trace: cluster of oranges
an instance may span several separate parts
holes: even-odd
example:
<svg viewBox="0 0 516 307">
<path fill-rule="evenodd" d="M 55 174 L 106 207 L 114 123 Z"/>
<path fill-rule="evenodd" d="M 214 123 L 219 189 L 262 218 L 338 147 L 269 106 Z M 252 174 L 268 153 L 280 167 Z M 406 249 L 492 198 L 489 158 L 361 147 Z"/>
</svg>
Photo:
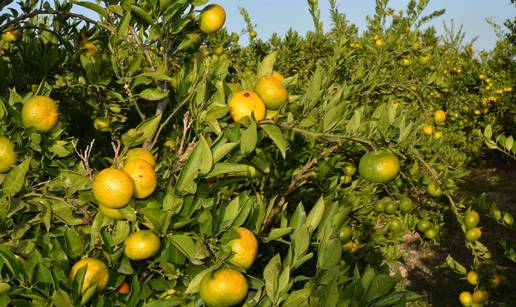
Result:
<svg viewBox="0 0 516 307">
<path fill-rule="evenodd" d="M 288 92 L 282 82 L 285 78 L 277 72 L 273 72 L 272 74 L 259 77 L 255 84 L 254 91 L 250 90 L 242 90 L 237 92 L 231 97 L 229 102 L 230 114 L 233 120 L 238 122 L 247 117 L 254 117 L 255 120 L 259 121 L 273 116 L 288 99 Z"/>
<path fill-rule="evenodd" d="M 422 128 L 423 133 L 426 135 L 433 136 L 433 138 L 437 140 L 442 138 L 444 133 L 440 130 L 436 130 L 433 124 L 425 124 Z M 434 120 L 437 125 L 441 125 L 445 122 L 446 118 L 446 113 L 441 109 L 439 109 L 434 112 L 433 117 Z"/>
<path fill-rule="evenodd" d="M 209 306 L 233 306 L 243 301 L 247 295 L 248 289 L 248 284 L 244 275 L 239 271 L 229 267 L 225 267 L 212 271 L 205 275 L 201 281 L 199 288 L 199 293 L 203 301 Z M 249 229 L 242 227 L 237 227 L 232 231 L 235 231 L 237 238 L 233 239 L 226 244 L 230 248 L 232 253 L 229 259 L 230 263 L 245 270 L 250 269 L 256 258 L 258 250 L 258 242 L 255 236 Z"/>
</svg>

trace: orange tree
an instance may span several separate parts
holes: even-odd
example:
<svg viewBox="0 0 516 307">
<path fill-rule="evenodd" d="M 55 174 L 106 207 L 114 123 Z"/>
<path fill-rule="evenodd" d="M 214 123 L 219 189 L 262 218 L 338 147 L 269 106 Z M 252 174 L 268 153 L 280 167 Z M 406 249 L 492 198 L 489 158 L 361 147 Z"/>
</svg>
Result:
<svg viewBox="0 0 516 307">
<path fill-rule="evenodd" d="M 379 1 L 368 31 L 361 37 L 330 0 L 335 28 L 323 34 L 316 1 L 309 1 L 316 31 L 304 38 L 292 32 L 283 40 L 274 36 L 270 43 L 258 41 L 247 11 L 242 10 L 251 42 L 249 49 L 237 45 L 238 37 L 219 30 L 225 19 L 224 9 L 205 0 L 156 1 L 150 0 L 97 3 L 20 1 L 19 9 L 1 15 L 0 118 L 3 151 L 17 159 L 3 168 L 0 177 L 0 225 L 2 229 L 0 299 L 2 305 L 174 305 L 286 305 L 403 305 L 412 294 L 395 288 L 402 277 L 389 275 L 387 264 L 401 257 L 396 244 L 409 236 L 425 243 L 438 243 L 445 229 L 445 214 L 451 213 L 463 230 L 466 244 L 473 254 L 472 270 L 479 271 L 492 257 L 480 240 L 484 229 L 474 219 L 470 202 L 456 198 L 457 184 L 464 175 L 468 156 L 479 152 L 483 139 L 433 114 L 442 108 L 447 115 L 465 99 L 483 97 L 465 81 L 454 83 L 443 69 L 448 58 L 467 62 L 460 71 L 477 77 L 475 59 L 463 55 L 459 46 L 419 31 L 420 23 L 441 13 L 420 17 L 427 1 L 411 2 L 406 14 L 391 14 L 385 1 Z M 50 96 L 59 113 L 56 123 L 52 106 L 41 112 L 27 110 L 35 96 Z M 477 291 L 470 297 L 484 300 L 487 276 L 481 274 Z M 500 223 L 512 228 L 511 215 L 498 209 Z M 73 12 L 78 5 L 97 15 L 92 19 Z M 464 276 L 466 269 L 450 257 L 448 263 Z M 273 87 L 255 84 L 264 77 Z M 423 132 L 424 125 L 432 125 L 431 136 Z M 484 122 L 497 124 L 495 115 Z"/>
</svg>

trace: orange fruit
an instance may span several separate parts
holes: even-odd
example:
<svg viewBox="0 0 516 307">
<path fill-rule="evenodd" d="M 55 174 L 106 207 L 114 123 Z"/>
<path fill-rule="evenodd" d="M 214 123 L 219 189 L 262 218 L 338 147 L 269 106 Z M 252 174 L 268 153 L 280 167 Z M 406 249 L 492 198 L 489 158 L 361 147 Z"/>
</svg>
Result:
<svg viewBox="0 0 516 307">
<path fill-rule="evenodd" d="M 281 82 L 282 80 L 283 82 L 284 78 L 279 72 L 275 71 L 273 71 L 271 75 L 274 78 Z"/>
<path fill-rule="evenodd" d="M 147 162 L 143 160 L 139 159 L 135 159 L 126 162 L 122 170 L 130 176 L 134 183 L 134 194 L 135 198 L 141 199 L 146 198 L 152 194 L 155 190 L 157 186 L 157 177 L 156 173 L 151 165 Z"/>
<path fill-rule="evenodd" d="M 58 118 L 58 109 L 56 104 L 54 100 L 48 97 L 44 96 L 34 96 L 27 101 L 23 106 L 22 111 L 22 120 L 23 126 L 27 128 L 34 127 L 37 131 L 42 132 L 46 132 L 52 129 L 56 125 Z"/>
<path fill-rule="evenodd" d="M 233 95 L 229 102 L 230 114 L 234 121 L 240 121 L 242 118 L 254 116 L 255 119 L 259 121 L 264 119 L 266 110 L 263 102 L 260 98 L 255 92 L 251 91 L 244 90 L 237 93 Z"/>
<path fill-rule="evenodd" d="M 20 32 L 16 31 L 5 31 L 7 32 L 3 33 L 1 38 L 4 42 L 9 43 L 15 42 L 17 39 L 18 33 Z"/>
<path fill-rule="evenodd" d="M 424 232 L 426 238 L 430 239 L 431 240 L 436 239 L 438 235 L 438 230 L 435 228 L 431 228 Z"/>
<path fill-rule="evenodd" d="M 383 39 L 379 38 L 375 40 L 375 46 L 380 47 L 384 46 L 385 42 Z"/>
<path fill-rule="evenodd" d="M 123 281 L 121 285 L 118 288 L 118 292 L 121 294 L 125 295 L 130 293 L 130 287 L 128 282 L 127 281 Z"/>
<path fill-rule="evenodd" d="M 433 137 L 433 138 L 437 140 L 438 139 L 442 138 L 443 136 L 443 132 L 441 131 L 435 131 Z"/>
<path fill-rule="evenodd" d="M 151 165 L 153 167 L 155 167 L 156 163 L 156 159 L 155 158 L 151 152 L 144 148 L 133 148 L 128 151 L 125 160 L 127 162 L 132 160 L 136 160 L 140 159 L 145 161 Z"/>
<path fill-rule="evenodd" d="M 470 292 L 464 291 L 465 292 L 461 292 L 459 296 L 459 300 L 462 305 L 468 307 L 472 305 L 473 301 L 472 295 Z"/>
<path fill-rule="evenodd" d="M 488 299 L 488 292 L 485 290 L 480 289 L 475 291 L 474 290 L 473 296 L 472 294 L 473 302 L 478 303 L 483 303 L 487 301 Z"/>
<path fill-rule="evenodd" d="M 124 243 L 124 253 L 129 259 L 134 260 L 142 260 L 147 259 L 155 255 L 159 251 L 160 247 L 160 239 L 157 234 L 150 230 L 141 230 L 143 231 L 138 231 L 128 236 Z"/>
<path fill-rule="evenodd" d="M 353 231 L 351 227 L 347 225 L 343 225 L 340 229 L 339 233 L 339 237 L 342 242 L 345 243 L 350 241 L 352 237 Z"/>
<path fill-rule="evenodd" d="M 232 255 L 229 261 L 234 264 L 236 264 L 246 269 L 250 268 L 256 258 L 258 249 L 258 242 L 255 236 L 249 229 L 242 227 L 234 228 L 240 237 L 232 240 L 228 244 L 232 251 Z"/>
<path fill-rule="evenodd" d="M 432 125 L 431 124 L 428 124 L 424 125 L 422 129 L 424 134 L 428 135 L 432 135 L 433 131 L 434 130 Z"/>
<path fill-rule="evenodd" d="M 69 275 L 69 279 L 70 283 L 72 283 L 79 269 L 85 266 L 87 266 L 86 272 L 84 276 L 81 292 L 84 292 L 89 286 L 95 282 L 97 282 L 97 292 L 100 292 L 106 288 L 109 278 L 109 272 L 107 267 L 105 263 L 100 260 L 93 258 L 86 257 L 82 259 L 75 263 L 72 267 Z"/>
<path fill-rule="evenodd" d="M 85 51 L 86 56 L 91 57 L 95 57 L 96 53 L 97 53 L 97 49 L 94 43 L 90 42 L 86 42 L 83 46 L 83 47 Z"/>
<path fill-rule="evenodd" d="M 412 211 L 414 207 L 414 203 L 413 203 L 412 199 L 406 196 L 404 196 L 399 200 L 399 204 L 398 206 L 401 211 L 406 213 Z"/>
<path fill-rule="evenodd" d="M 439 184 L 434 181 L 431 181 L 427 186 L 427 193 L 434 197 L 439 197 L 443 195 L 443 192 Z"/>
<path fill-rule="evenodd" d="M 420 56 L 418 60 L 420 64 L 425 65 L 429 63 L 432 59 L 432 55 L 431 54 L 428 54 Z"/>
<path fill-rule="evenodd" d="M 212 4 L 205 7 L 202 12 L 200 16 L 200 27 L 201 31 L 207 34 L 213 33 L 217 31 L 224 25 L 226 17 L 225 11 L 223 7 L 217 4 Z"/>
<path fill-rule="evenodd" d="M 199 288 L 199 293 L 203 301 L 209 306 L 232 306 L 238 304 L 244 300 L 247 295 L 248 289 L 248 284 L 243 274 L 233 269 L 227 268 L 223 268 L 208 274 L 201 280 Z"/>
<path fill-rule="evenodd" d="M 413 61 L 411 58 L 403 58 L 401 61 L 401 65 L 404 66 L 408 66 L 412 65 Z"/>
<path fill-rule="evenodd" d="M 255 91 L 268 109 L 279 109 L 284 102 L 288 99 L 288 93 L 286 89 L 283 85 L 279 80 L 272 76 L 261 76 L 257 81 L 255 87 Z"/>
<path fill-rule="evenodd" d="M 423 233 L 427 231 L 432 228 L 433 225 L 432 224 L 429 220 L 425 219 L 423 219 L 419 221 L 416 227 L 417 227 L 418 231 L 423 232 Z"/>
<path fill-rule="evenodd" d="M 438 123 L 442 123 L 444 122 L 446 118 L 446 113 L 442 110 L 440 109 L 435 111 L 433 116 L 435 121 Z"/>
<path fill-rule="evenodd" d="M 474 272 L 475 271 L 471 271 L 467 273 L 466 278 L 469 284 L 470 283 L 472 285 L 477 285 L 478 283 L 479 278 L 478 273 Z"/>
<path fill-rule="evenodd" d="M 4 136 L 0 136 L 0 173 L 4 173 L 8 171 L 12 168 L 16 162 L 16 154 L 14 150 L 14 146 L 12 142 L 6 137 Z"/>
<path fill-rule="evenodd" d="M 470 229 L 466 232 L 465 236 L 467 241 L 472 242 L 479 240 L 482 235 L 482 232 L 480 228 L 476 227 L 471 229 Z"/>
<path fill-rule="evenodd" d="M 126 206 L 131 199 L 134 193 L 134 183 L 129 175 L 121 170 L 113 168 L 106 168 L 97 174 L 93 182 L 93 194 L 98 203 L 108 208 L 120 208 Z"/>
<path fill-rule="evenodd" d="M 465 215 L 464 220 L 464 224 L 469 228 L 473 228 L 477 226 L 479 222 L 480 218 L 480 215 L 475 211 L 470 211 Z"/>
<path fill-rule="evenodd" d="M 399 171 L 400 167 L 400 163 L 397 157 L 393 154 L 388 151 L 384 150 L 377 151 L 371 152 L 365 154 L 360 160 L 359 165 L 359 172 L 362 177 L 367 180 L 371 182 L 378 183 L 385 183 L 394 179 L 397 175 Z"/>
</svg>

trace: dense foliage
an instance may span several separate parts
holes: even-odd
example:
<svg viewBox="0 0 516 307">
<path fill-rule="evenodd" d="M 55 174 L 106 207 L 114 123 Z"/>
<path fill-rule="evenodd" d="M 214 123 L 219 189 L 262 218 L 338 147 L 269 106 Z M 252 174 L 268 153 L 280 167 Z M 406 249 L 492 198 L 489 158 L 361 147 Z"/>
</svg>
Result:
<svg viewBox="0 0 516 307">
<path fill-rule="evenodd" d="M 339 11 L 335 0 L 331 0 L 332 29 L 323 32 L 317 0 L 308 0 L 315 30 L 302 36 L 294 31 L 262 41 L 258 39 L 248 11 L 242 10 L 250 45 L 239 45 L 239 35 L 217 28 L 222 18 L 220 6 L 206 6 L 208 0 L 80 1 L 21 1 L 15 9 L 1 3 L 0 23 L 0 136 L 0 158 L 0 206 L 0 306 L 73 306 L 193 306 L 242 303 L 247 306 L 402 306 L 422 298 L 405 288 L 395 264 L 402 261 L 401 241 L 436 246 L 459 231 L 470 259 L 462 264 L 449 255 L 446 265 L 465 278 L 461 302 L 510 304 L 510 296 L 497 299 L 498 283 L 511 287 L 510 275 L 482 242 L 485 221 L 492 220 L 506 229 L 499 239 L 507 264 L 516 262 L 513 217 L 488 200 L 467 198 L 459 189 L 470 167 L 487 160 L 489 148 L 496 148 L 515 158 L 516 146 L 511 135 L 514 131 L 514 39 L 501 36 L 495 50 L 478 55 L 459 30 L 440 37 L 425 23 L 444 14 L 442 10 L 423 16 L 428 0 L 410 1 L 405 11 L 390 10 L 387 0 L 380 0 L 364 34 Z M 58 121 L 52 122 L 52 107 L 29 108 L 45 99 L 38 96 L 49 96 L 57 103 Z M 142 166 L 130 166 L 137 147 L 153 154 Z M 237 287 L 220 296 L 209 285 L 216 281 Z M 93 20 L 75 13 L 78 6 L 98 14 Z M 288 91 L 288 101 L 278 98 L 269 84 Z M 75 264 L 89 261 L 88 268 Z"/>
</svg>

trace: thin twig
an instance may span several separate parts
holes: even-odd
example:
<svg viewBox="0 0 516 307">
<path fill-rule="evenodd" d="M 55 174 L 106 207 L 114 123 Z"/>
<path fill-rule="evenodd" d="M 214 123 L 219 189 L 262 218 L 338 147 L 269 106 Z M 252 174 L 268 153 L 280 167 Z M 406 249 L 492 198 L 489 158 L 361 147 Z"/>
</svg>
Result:
<svg viewBox="0 0 516 307">
<path fill-rule="evenodd" d="M 111 144 L 114 151 L 114 167 L 117 167 L 118 165 L 119 156 L 120 154 L 121 144 L 119 140 L 115 140 L 117 141 L 113 141 Z"/>
<path fill-rule="evenodd" d="M 87 145 L 84 151 L 78 151 L 76 147 L 74 145 L 74 150 L 76 153 L 80 158 L 85 168 L 89 178 L 92 183 L 93 181 L 93 172 L 89 164 L 89 159 L 91 155 L 91 152 L 93 148 L 95 142 L 95 138 L 89 143 L 91 144 Z"/>
</svg>

